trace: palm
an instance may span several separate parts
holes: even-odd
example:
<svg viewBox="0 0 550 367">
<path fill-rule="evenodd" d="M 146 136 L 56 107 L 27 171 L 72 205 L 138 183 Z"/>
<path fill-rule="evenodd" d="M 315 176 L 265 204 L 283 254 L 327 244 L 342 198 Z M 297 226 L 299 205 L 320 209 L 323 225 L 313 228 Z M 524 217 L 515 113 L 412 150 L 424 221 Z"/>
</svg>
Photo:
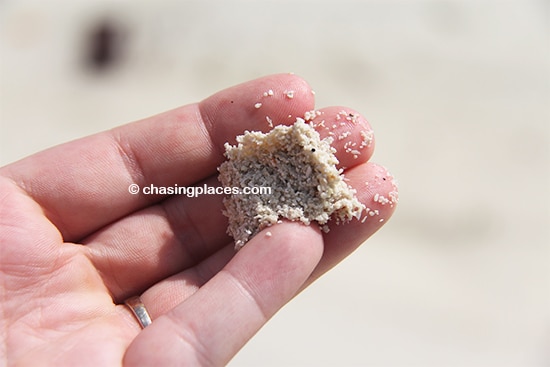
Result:
<svg viewBox="0 0 550 367">
<path fill-rule="evenodd" d="M 316 228 L 286 222 L 269 228 L 273 235 L 268 242 L 260 234 L 235 255 L 225 231 L 227 222 L 221 213 L 221 197 L 209 195 L 195 198 L 130 195 L 127 190 L 129 184 L 165 186 L 216 185 L 216 168 L 223 159 L 221 147 L 246 129 L 268 129 L 267 124 L 259 125 L 266 115 L 277 121 L 286 122 L 289 115 L 298 116 L 313 108 L 313 99 L 308 86 L 296 76 L 280 75 L 257 80 L 219 93 L 197 105 L 188 106 L 52 149 L 0 169 L 0 278 L 2 286 L 0 314 L 5 324 L 3 335 L 7 363 L 66 365 L 114 365 L 124 363 L 160 364 L 174 361 L 205 364 L 226 363 L 272 315 L 299 291 L 347 255 L 382 225 L 377 219 L 335 227 L 323 237 Z M 353 187 L 358 187 L 370 180 L 369 190 L 358 190 L 358 197 L 387 220 L 394 208 L 372 202 L 373 194 L 395 190 L 382 167 L 367 163 L 373 150 L 368 148 L 360 159 L 338 156 Z M 122 301 L 139 293 L 155 322 L 143 332 Z M 261 114 L 253 106 L 267 89 L 282 90 L 262 105 Z M 295 98 L 290 102 L 281 91 L 295 89 Z M 327 108 L 325 119 L 342 109 Z"/>
<path fill-rule="evenodd" d="M 97 270 L 85 255 L 80 245 L 63 243 L 58 231 L 40 212 L 40 208 L 34 204 L 11 183 L 2 181 L 2 229 L 1 269 L 3 282 L 2 309 L 5 323 L 10 327 L 6 340 L 9 359 L 24 365 L 34 365 L 48 361 L 53 365 L 69 365 L 73 362 L 82 361 L 83 355 L 94 365 L 111 365 L 121 361 L 124 351 L 138 331 L 121 310 L 122 306 L 116 306 Z M 7 221 L 17 219 L 11 223 Z"/>
</svg>

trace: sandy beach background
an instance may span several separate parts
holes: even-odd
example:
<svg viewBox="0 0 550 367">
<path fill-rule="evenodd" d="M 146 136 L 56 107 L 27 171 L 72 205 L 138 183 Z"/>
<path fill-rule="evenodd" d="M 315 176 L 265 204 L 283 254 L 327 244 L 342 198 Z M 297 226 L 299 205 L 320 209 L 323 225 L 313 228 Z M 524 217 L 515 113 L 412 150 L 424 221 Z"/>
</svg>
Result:
<svg viewBox="0 0 550 367">
<path fill-rule="evenodd" d="M 285 307 L 233 360 L 230 366 L 550 366 L 550 53 L 550 6 L 548 1 L 344 1 L 78 1 L 0 1 L 0 166 L 51 146 L 202 99 L 223 88 L 270 73 L 293 72 L 308 80 L 316 92 L 317 106 L 344 105 L 358 109 L 373 125 L 378 143 L 373 160 L 387 166 L 400 182 L 400 205 L 393 219 L 354 254 Z M 116 52 L 92 62 L 90 37 L 100 29 L 107 30 Z"/>
</svg>

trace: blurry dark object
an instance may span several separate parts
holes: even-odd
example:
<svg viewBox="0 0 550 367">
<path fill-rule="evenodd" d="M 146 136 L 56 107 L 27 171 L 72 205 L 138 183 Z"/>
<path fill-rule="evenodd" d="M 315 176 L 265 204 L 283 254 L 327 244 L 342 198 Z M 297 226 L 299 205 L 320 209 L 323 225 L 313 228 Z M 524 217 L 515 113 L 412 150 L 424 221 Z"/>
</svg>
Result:
<svg viewBox="0 0 550 367">
<path fill-rule="evenodd" d="M 91 28 L 85 38 L 84 53 L 85 51 L 85 66 L 95 72 L 102 72 L 111 69 L 120 61 L 122 52 L 121 44 L 122 36 L 122 28 L 116 23 L 109 20 L 103 20 L 98 22 L 95 26 Z"/>
</svg>

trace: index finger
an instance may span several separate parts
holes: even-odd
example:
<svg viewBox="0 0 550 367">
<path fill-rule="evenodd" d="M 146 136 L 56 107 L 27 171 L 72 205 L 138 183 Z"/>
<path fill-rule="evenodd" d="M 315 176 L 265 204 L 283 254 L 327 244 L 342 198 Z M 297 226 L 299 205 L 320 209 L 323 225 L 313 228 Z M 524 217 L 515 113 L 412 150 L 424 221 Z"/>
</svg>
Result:
<svg viewBox="0 0 550 367">
<path fill-rule="evenodd" d="M 216 173 L 216 168 L 223 160 L 223 146 L 226 141 L 234 143 L 235 137 L 247 130 L 269 130 L 271 122 L 290 124 L 314 106 L 314 99 L 309 85 L 302 79 L 293 75 L 281 74 L 262 78 L 233 87 L 217 93 L 198 104 L 187 105 L 162 114 L 55 147 L 1 168 L 0 174 L 10 178 L 40 204 L 49 220 L 58 227 L 65 241 L 74 242 L 121 217 L 162 199 L 163 197 L 140 194 L 132 196 L 128 191 L 129 185 L 134 183 L 141 187 L 153 185 L 159 187 L 187 186 Z"/>
</svg>

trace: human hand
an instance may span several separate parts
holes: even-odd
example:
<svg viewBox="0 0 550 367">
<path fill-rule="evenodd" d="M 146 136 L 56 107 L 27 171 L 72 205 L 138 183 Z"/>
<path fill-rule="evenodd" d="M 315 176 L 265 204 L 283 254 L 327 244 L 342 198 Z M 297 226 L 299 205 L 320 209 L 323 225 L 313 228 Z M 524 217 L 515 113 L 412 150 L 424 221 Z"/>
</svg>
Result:
<svg viewBox="0 0 550 367">
<path fill-rule="evenodd" d="M 277 123 L 290 124 L 315 106 L 310 86 L 295 75 L 276 75 L 256 80 L 222 91 L 203 101 L 46 150 L 0 169 L 0 327 L 2 359 L 9 365 L 89 365 L 94 366 L 133 365 L 221 365 L 227 363 L 272 315 L 299 292 L 349 254 L 384 224 L 394 210 L 394 202 L 383 201 L 396 189 L 385 168 L 369 162 L 374 145 L 367 146 L 356 159 L 342 147 L 349 139 L 333 142 L 349 183 L 357 192 L 357 196 L 370 210 L 365 221 L 358 220 L 342 225 L 330 225 L 330 233 L 321 233 L 317 227 L 287 221 L 260 232 L 236 253 L 226 232 L 227 220 L 222 214 L 222 195 L 204 195 L 197 197 L 130 194 L 127 189 L 133 182 L 142 188 L 152 184 L 158 187 L 218 185 L 216 168 L 223 160 L 223 144 L 247 130 L 269 130 L 265 115 Z M 143 331 L 124 300 L 139 294 L 154 322 Z M 359 117 L 356 125 L 348 124 L 347 129 L 353 128 L 351 138 L 361 142 L 360 131 L 370 131 L 367 121 Z M 335 124 L 342 107 L 328 107 L 320 118 Z M 268 99 L 262 94 L 269 90 L 275 91 Z M 286 91 L 294 91 L 291 99 Z"/>
</svg>

